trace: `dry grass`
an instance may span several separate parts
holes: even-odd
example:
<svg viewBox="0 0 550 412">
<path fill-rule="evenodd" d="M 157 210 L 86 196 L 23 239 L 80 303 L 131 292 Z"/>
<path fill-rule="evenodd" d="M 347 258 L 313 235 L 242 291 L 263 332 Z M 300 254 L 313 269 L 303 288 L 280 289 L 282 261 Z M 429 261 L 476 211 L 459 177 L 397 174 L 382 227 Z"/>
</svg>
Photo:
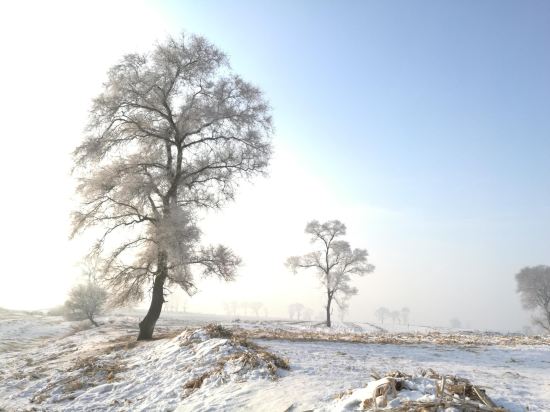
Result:
<svg viewBox="0 0 550 412">
<path fill-rule="evenodd" d="M 52 381 L 44 388 L 35 394 L 31 399 L 31 403 L 40 404 L 50 397 L 51 393 L 55 388 L 62 387 L 65 396 L 59 399 L 58 402 L 75 399 L 74 393 L 81 390 L 107 383 L 115 381 L 118 374 L 125 370 L 125 366 L 120 361 L 118 356 L 107 357 L 102 356 L 113 351 L 119 344 L 115 343 L 98 351 L 94 355 L 76 358 L 66 371 L 65 377 Z"/>
<path fill-rule="evenodd" d="M 532 336 L 489 334 L 457 334 L 436 332 L 422 333 L 377 333 L 373 334 L 365 333 L 329 332 L 320 331 L 273 329 L 263 329 L 259 328 L 250 330 L 233 329 L 233 335 L 249 339 L 255 339 L 301 341 L 325 341 L 359 343 L 406 345 L 428 344 L 462 346 L 479 346 L 500 345 L 509 346 L 532 345 L 550 345 L 550 336 Z"/>
<path fill-rule="evenodd" d="M 105 353 L 109 353 L 115 351 L 127 351 L 136 347 L 140 342 L 136 340 L 134 335 L 125 335 L 127 336 L 122 336 L 118 338 L 113 339 L 107 342 L 107 345 L 102 348 L 101 352 Z"/>
<path fill-rule="evenodd" d="M 69 370 L 78 372 L 63 383 L 64 392 L 70 394 L 82 389 L 93 387 L 101 384 L 115 381 L 117 375 L 125 369 L 118 359 L 104 359 L 98 356 L 92 356 L 85 358 L 78 358 Z"/>
<path fill-rule="evenodd" d="M 152 341 L 166 339 L 171 339 L 181 334 L 182 330 L 177 329 L 175 330 L 168 330 L 157 333 L 155 335 L 152 340 Z M 132 335 L 132 337 L 135 341 L 135 336 Z M 140 341 L 136 341 L 136 343 L 138 342 Z"/>
<path fill-rule="evenodd" d="M 496 406 L 492 400 L 486 395 L 484 390 L 474 385 L 468 380 L 457 376 L 441 375 L 430 368 L 420 372 L 421 376 L 435 381 L 436 388 L 435 399 L 430 401 L 422 401 L 402 400 L 398 406 L 389 409 L 385 408 L 389 400 L 388 395 L 397 396 L 397 392 L 408 388 L 413 377 L 398 371 L 393 371 L 384 375 L 388 380 L 377 387 L 372 398 L 363 399 L 362 408 L 366 410 L 376 409 L 375 404 L 389 411 L 396 412 L 416 411 L 423 412 L 433 412 L 450 409 L 460 412 L 505 412 L 506 410 Z M 375 373 L 371 376 L 377 380 L 382 377 Z M 346 396 L 349 392 L 339 396 Z"/>
<path fill-rule="evenodd" d="M 92 356 L 83 359 L 79 358 L 75 361 L 73 365 L 68 371 L 80 371 L 84 375 L 91 375 L 102 374 L 107 376 L 109 378 L 106 380 L 113 380 L 115 375 L 123 370 L 123 368 L 117 359 L 109 360 L 103 359 L 97 356 Z"/>
<path fill-rule="evenodd" d="M 184 389 L 188 389 L 193 391 L 200 388 L 206 378 L 212 375 L 217 372 L 215 370 L 211 370 L 209 371 L 204 373 L 196 377 L 191 379 L 184 384 L 183 387 Z"/>
<path fill-rule="evenodd" d="M 205 329 L 208 333 L 211 338 L 221 338 L 230 339 L 234 338 L 234 336 L 233 331 L 227 328 L 226 328 L 219 324 L 209 324 L 205 326 Z"/>
<path fill-rule="evenodd" d="M 290 368 L 288 361 L 268 351 L 261 347 L 257 346 L 257 349 L 249 350 L 231 355 L 223 359 L 223 364 L 224 364 L 230 361 L 234 361 L 242 365 L 239 372 L 244 372 L 265 366 L 269 373 L 272 379 L 277 379 L 278 377 L 277 373 L 278 369 L 289 370 Z"/>
<path fill-rule="evenodd" d="M 278 378 L 277 370 L 281 369 L 288 370 L 290 367 L 288 361 L 268 351 L 263 347 L 255 343 L 250 341 L 244 337 L 236 334 L 231 330 L 220 325 L 216 324 L 210 324 L 204 327 L 211 339 L 228 339 L 229 343 L 236 350 L 232 354 L 224 357 L 212 368 L 205 372 L 192 378 L 183 385 L 184 393 L 182 397 L 184 398 L 188 396 L 193 392 L 201 387 L 206 379 L 213 376 L 222 376 L 228 363 L 235 363 L 240 366 L 236 373 L 244 373 L 264 366 L 273 380 Z"/>
<path fill-rule="evenodd" d="M 263 347 L 249 340 L 245 334 L 240 330 L 232 330 L 224 327 L 218 324 L 208 324 L 205 328 L 211 338 L 220 338 L 229 339 L 232 345 L 248 349 L 244 353 L 243 360 L 246 364 L 258 366 L 260 360 L 265 362 L 270 370 L 273 369 L 275 372 L 277 368 L 286 370 L 290 369 L 288 361 L 268 351 Z"/>
</svg>

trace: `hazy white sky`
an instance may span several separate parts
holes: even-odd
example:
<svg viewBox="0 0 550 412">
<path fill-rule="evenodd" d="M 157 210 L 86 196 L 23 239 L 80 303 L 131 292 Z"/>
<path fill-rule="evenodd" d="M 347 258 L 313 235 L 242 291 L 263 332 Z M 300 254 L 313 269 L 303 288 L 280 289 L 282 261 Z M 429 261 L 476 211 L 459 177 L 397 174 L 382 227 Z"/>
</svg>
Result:
<svg viewBox="0 0 550 412">
<path fill-rule="evenodd" d="M 289 15 L 289 2 L 263 10 L 246 2 L 180 2 L 100 1 L 88 2 L 5 2 L 0 5 L 0 24 L 2 97 L 1 102 L 2 137 L 0 172 L 3 194 L 0 206 L 3 259 L 0 306 L 11 308 L 44 308 L 61 303 L 80 272 L 76 264 L 87 248 L 85 239 L 69 242 L 69 213 L 74 204 L 70 153 L 80 140 L 91 98 L 98 93 L 106 72 L 124 53 L 147 50 L 155 41 L 185 29 L 203 34 L 229 54 L 235 69 L 261 86 L 273 103 L 276 129 L 275 152 L 270 177 L 243 186 L 236 203 L 204 221 L 203 230 L 210 241 L 227 243 L 241 255 L 245 263 L 238 281 L 228 285 L 212 280 L 201 282 L 200 292 L 189 301 L 188 310 L 223 313 L 223 301 L 264 301 L 271 315 L 285 316 L 287 305 L 298 301 L 320 313 L 323 295 L 313 274 L 290 275 L 283 264 L 287 256 L 307 251 L 309 246 L 303 230 L 308 219 L 339 219 L 347 224 L 351 246 L 367 248 L 377 271 L 355 282 L 361 293 L 351 301 L 350 320 L 372 320 L 375 309 L 382 305 L 392 309 L 410 306 L 412 323 L 446 325 L 453 316 L 470 326 L 515 330 L 528 323 L 529 316 L 520 307 L 512 276 L 523 266 L 550 263 L 548 230 L 530 239 L 530 229 L 545 227 L 537 211 L 543 210 L 547 218 L 549 208 L 521 209 L 503 206 L 493 216 L 486 213 L 498 197 L 484 187 L 500 183 L 498 172 L 491 176 L 465 155 L 448 155 L 460 146 L 431 144 L 425 135 L 456 132 L 456 123 L 444 124 L 450 113 L 434 113 L 441 123 L 420 125 L 425 134 L 402 139 L 391 134 L 404 134 L 404 127 L 386 130 L 376 112 L 387 105 L 393 89 L 372 90 L 371 100 L 353 99 L 354 110 L 347 107 L 344 92 L 354 88 L 340 82 L 351 68 L 331 67 L 329 63 L 322 75 L 308 65 L 325 43 L 314 36 L 331 13 L 326 3 L 317 10 L 306 1 Z M 467 151 L 493 151 L 475 136 L 492 130 L 488 122 L 462 141 Z M 298 52 L 288 38 L 274 34 L 284 29 L 280 19 L 288 19 Z M 364 104 L 365 113 L 342 126 L 341 118 Z M 308 73 L 317 78 L 319 88 L 336 88 L 332 95 L 325 96 L 309 83 Z M 270 50 L 273 60 L 287 62 L 271 72 L 263 58 Z M 548 145 L 536 146 L 536 132 L 532 151 L 547 160 Z M 389 13 L 377 2 L 372 2 L 371 18 Z M 232 13 L 240 13 L 236 24 L 221 24 L 223 14 L 231 21 Z M 511 149 L 515 137 L 502 136 L 504 147 Z M 335 30 L 346 34 L 346 25 L 336 18 Z M 313 39 L 309 49 L 302 49 L 301 38 Z M 374 129 L 361 134 L 371 115 Z M 521 171 L 526 179 L 537 170 L 526 169 Z M 359 70 L 370 66 L 351 62 Z M 525 201 L 537 205 L 537 199 L 526 197 Z M 349 53 L 349 45 L 342 45 L 342 53 Z M 457 178 L 446 182 L 440 174 Z M 387 123 L 400 123 L 388 116 Z M 396 70 L 392 61 L 387 70 Z M 303 81 L 305 90 L 296 90 Z M 466 122 L 471 129 L 478 123 Z M 335 114 L 324 111 L 328 105 Z M 404 121 L 412 122 L 410 112 Z M 288 90 L 281 86 L 288 79 Z M 498 193 L 505 200 L 509 193 Z M 319 124 L 328 125 L 324 133 Z"/>
</svg>

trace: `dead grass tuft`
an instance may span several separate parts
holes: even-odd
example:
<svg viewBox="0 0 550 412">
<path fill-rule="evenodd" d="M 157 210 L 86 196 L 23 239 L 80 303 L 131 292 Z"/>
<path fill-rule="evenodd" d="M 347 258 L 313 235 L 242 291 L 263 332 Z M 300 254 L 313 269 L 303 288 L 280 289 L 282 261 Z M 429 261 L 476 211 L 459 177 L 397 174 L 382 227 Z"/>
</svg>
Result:
<svg viewBox="0 0 550 412">
<path fill-rule="evenodd" d="M 122 336 L 118 338 L 113 339 L 109 341 L 107 346 L 105 346 L 102 350 L 103 353 L 109 353 L 115 351 L 122 351 L 120 350 L 126 351 L 132 349 L 138 345 L 140 341 L 137 341 L 133 335 L 125 335 L 127 336 Z"/>
<path fill-rule="evenodd" d="M 449 375 L 441 375 L 429 368 L 421 371 L 420 376 L 434 381 L 436 389 L 435 398 L 428 401 L 424 400 L 402 400 L 398 406 L 388 409 L 394 412 L 406 412 L 410 411 L 433 412 L 444 410 L 453 410 L 459 412 L 506 412 L 503 408 L 496 406 L 492 400 L 487 396 L 484 390 L 474 385 L 468 380 L 460 377 Z M 372 398 L 367 398 L 362 401 L 362 409 L 367 410 L 377 410 L 378 407 L 386 408 L 389 399 L 396 397 L 398 392 L 404 389 L 409 389 L 414 377 L 398 371 L 392 371 L 383 376 L 388 379 L 382 382 L 375 388 Z M 380 374 L 374 373 L 372 376 L 377 380 L 381 379 Z M 343 396 L 348 395 L 344 392 Z"/>
<path fill-rule="evenodd" d="M 220 376 L 223 380 L 226 373 L 226 366 L 229 362 L 236 363 L 239 369 L 234 373 L 241 374 L 259 368 L 265 368 L 272 379 L 278 379 L 278 370 L 282 369 L 286 370 L 290 369 L 288 361 L 268 351 L 263 347 L 243 337 L 236 334 L 231 330 L 216 324 L 210 324 L 205 327 L 208 334 L 209 338 L 217 338 L 228 339 L 229 343 L 234 349 L 233 353 L 220 359 L 216 365 L 207 371 L 199 375 L 192 378 L 183 385 L 184 392 L 182 398 L 186 397 L 201 387 L 206 379 L 213 376 Z"/>
<path fill-rule="evenodd" d="M 226 328 L 219 324 L 209 324 L 205 326 L 205 329 L 208 333 L 211 338 L 218 338 L 231 339 L 235 336 L 234 335 L 231 329 Z"/>
<path fill-rule="evenodd" d="M 193 390 L 199 389 L 202 385 L 205 379 L 213 374 L 213 370 L 204 373 L 196 377 L 191 379 L 184 384 L 183 387 L 185 389 Z"/>
<path fill-rule="evenodd" d="M 44 388 L 35 394 L 31 399 L 31 403 L 35 403 L 39 404 L 43 402 L 51 396 L 51 392 L 55 389 L 61 387 L 65 396 L 57 400 L 60 402 L 74 398 L 74 392 L 78 391 L 116 380 L 116 375 L 124 370 L 124 366 L 119 362 L 118 358 L 111 358 L 107 359 L 96 355 L 82 358 L 77 358 L 73 363 L 66 371 L 65 377 L 51 382 Z"/>
<path fill-rule="evenodd" d="M 258 352 L 258 354 L 268 365 L 272 365 L 275 367 L 272 373 L 275 373 L 277 367 L 284 370 L 290 370 L 290 365 L 287 359 L 285 359 L 264 349 L 263 349 Z"/>
<path fill-rule="evenodd" d="M 251 341 L 244 336 L 239 335 L 229 330 L 232 336 L 231 341 L 234 346 L 245 348 L 246 350 L 243 354 L 238 356 L 244 365 L 252 368 L 259 367 L 263 362 L 270 372 L 271 376 L 275 378 L 277 375 L 277 369 L 289 370 L 290 366 L 287 360 L 266 350 L 266 348 Z"/>
<path fill-rule="evenodd" d="M 237 352 L 228 356 L 222 360 L 222 368 L 229 361 L 235 361 L 241 364 L 241 368 L 238 372 L 244 372 L 264 366 L 269 373 L 272 379 L 278 379 L 278 373 L 277 375 L 278 369 L 289 370 L 290 366 L 287 360 L 276 355 L 268 351 L 264 348 L 252 342 L 240 339 L 237 343 L 247 349 L 243 352 Z"/>
</svg>

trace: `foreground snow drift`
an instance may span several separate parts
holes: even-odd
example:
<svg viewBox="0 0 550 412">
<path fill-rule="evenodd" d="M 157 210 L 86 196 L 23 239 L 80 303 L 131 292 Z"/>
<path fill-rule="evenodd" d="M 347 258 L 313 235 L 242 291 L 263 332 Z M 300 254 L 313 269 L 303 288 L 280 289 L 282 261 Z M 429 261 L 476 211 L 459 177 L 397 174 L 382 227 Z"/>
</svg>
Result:
<svg viewBox="0 0 550 412">
<path fill-rule="evenodd" d="M 13 356 L 2 359 L 4 369 L 0 391 L 0 409 L 15 410 L 27 410 L 33 406 L 47 410 L 136 410 L 159 411 L 172 410 L 194 391 L 205 391 L 225 383 L 277 379 L 279 368 L 287 368 L 285 361 L 267 352 L 256 344 L 233 337 L 230 332 L 220 327 L 208 326 L 193 330 L 186 330 L 175 337 L 146 342 L 134 342 L 135 336 L 117 336 L 116 332 L 107 328 L 82 332 L 59 340 L 35 351 L 25 353 L 25 357 Z"/>
</svg>

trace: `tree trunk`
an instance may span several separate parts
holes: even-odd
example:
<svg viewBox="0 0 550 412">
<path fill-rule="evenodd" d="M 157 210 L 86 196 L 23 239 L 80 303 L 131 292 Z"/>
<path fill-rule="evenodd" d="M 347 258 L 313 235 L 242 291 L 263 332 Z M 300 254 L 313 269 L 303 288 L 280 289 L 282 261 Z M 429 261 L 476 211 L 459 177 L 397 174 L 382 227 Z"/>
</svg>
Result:
<svg viewBox="0 0 550 412">
<path fill-rule="evenodd" d="M 327 294 L 326 317 L 326 325 L 327 327 L 331 327 L 331 305 L 332 297 L 329 291 Z"/>
<path fill-rule="evenodd" d="M 98 327 L 99 325 L 93 318 L 93 316 L 89 316 L 88 318 L 95 327 Z"/>
<path fill-rule="evenodd" d="M 140 331 L 137 340 L 145 340 L 152 339 L 154 329 L 157 321 L 161 313 L 164 300 L 164 285 L 167 275 L 167 262 L 165 253 L 159 252 L 157 273 L 154 281 L 151 302 L 149 309 L 145 317 L 139 324 Z"/>
</svg>

